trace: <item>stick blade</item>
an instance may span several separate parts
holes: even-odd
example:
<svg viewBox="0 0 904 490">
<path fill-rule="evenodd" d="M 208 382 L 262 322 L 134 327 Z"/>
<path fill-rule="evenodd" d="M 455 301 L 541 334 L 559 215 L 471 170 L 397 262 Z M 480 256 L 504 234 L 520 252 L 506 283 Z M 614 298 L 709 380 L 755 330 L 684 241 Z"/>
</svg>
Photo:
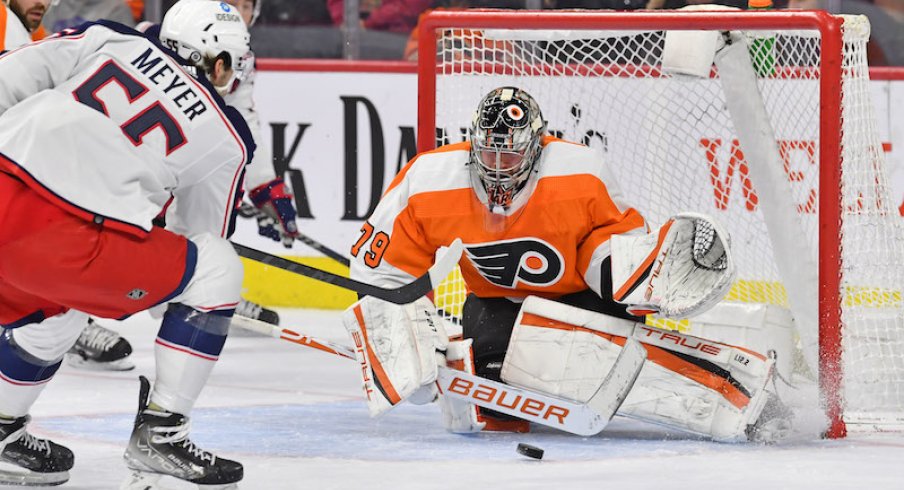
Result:
<svg viewBox="0 0 904 490">
<path fill-rule="evenodd" d="M 456 238 L 448 247 L 446 251 L 434 264 L 428 271 L 431 283 L 434 289 L 450 274 L 458 263 L 464 250 L 463 244 L 461 238 Z"/>
</svg>

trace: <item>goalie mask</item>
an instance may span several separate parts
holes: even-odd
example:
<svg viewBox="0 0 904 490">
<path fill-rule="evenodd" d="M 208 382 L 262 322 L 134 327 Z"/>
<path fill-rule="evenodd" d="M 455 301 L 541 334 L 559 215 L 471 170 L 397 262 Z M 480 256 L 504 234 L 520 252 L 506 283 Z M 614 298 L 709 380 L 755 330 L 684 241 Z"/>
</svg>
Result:
<svg viewBox="0 0 904 490">
<path fill-rule="evenodd" d="M 214 87 L 222 95 L 232 92 L 245 77 L 252 67 L 248 30 L 237 9 L 224 2 L 181 0 L 171 7 L 165 16 L 161 25 L 159 35 L 161 42 L 194 65 L 210 74 L 217 59 L 224 59 L 226 68 L 232 68 L 232 75 L 223 85 Z"/>
<path fill-rule="evenodd" d="M 471 144 L 469 165 L 473 186 L 483 204 L 494 214 L 507 215 L 510 210 L 519 207 L 512 204 L 518 194 L 525 190 L 541 151 L 541 139 L 547 127 L 537 103 L 527 92 L 515 87 L 500 87 L 487 94 L 480 103 L 473 119 L 470 135 Z"/>
</svg>

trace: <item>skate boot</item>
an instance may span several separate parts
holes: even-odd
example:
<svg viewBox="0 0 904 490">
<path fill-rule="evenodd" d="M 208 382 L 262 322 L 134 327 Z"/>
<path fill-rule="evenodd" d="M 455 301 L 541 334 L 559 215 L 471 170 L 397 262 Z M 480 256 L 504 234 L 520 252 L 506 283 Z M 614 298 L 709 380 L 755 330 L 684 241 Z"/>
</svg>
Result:
<svg viewBox="0 0 904 490">
<path fill-rule="evenodd" d="M 236 314 L 244 317 L 262 321 L 274 325 L 278 326 L 280 321 L 279 316 L 277 312 L 250 301 L 243 299 L 241 299 L 238 306 L 236 308 Z"/>
<path fill-rule="evenodd" d="M 144 490 L 157 488 L 157 481 L 164 476 L 170 476 L 196 484 L 201 489 L 233 489 L 238 487 L 234 484 L 243 478 L 243 466 L 237 462 L 221 458 L 196 446 L 188 437 L 190 426 L 188 418 L 180 414 L 149 409 L 150 382 L 141 375 L 140 382 L 139 409 L 129 444 L 124 455 L 125 464 L 133 471 L 120 488 L 132 490 Z"/>
<path fill-rule="evenodd" d="M 136 368 L 129 358 L 132 352 L 132 347 L 128 341 L 115 332 L 100 325 L 93 320 L 89 318 L 87 326 L 81 334 L 74 345 L 66 355 L 67 364 L 77 368 L 93 370 L 126 371 Z"/>
<path fill-rule="evenodd" d="M 25 416 L 13 419 L 0 419 L 0 485 L 50 486 L 64 484 L 69 478 L 68 471 L 74 466 L 74 454 L 68 448 L 45 439 L 39 439 L 30 434 L 25 429 L 31 417 Z"/>
</svg>

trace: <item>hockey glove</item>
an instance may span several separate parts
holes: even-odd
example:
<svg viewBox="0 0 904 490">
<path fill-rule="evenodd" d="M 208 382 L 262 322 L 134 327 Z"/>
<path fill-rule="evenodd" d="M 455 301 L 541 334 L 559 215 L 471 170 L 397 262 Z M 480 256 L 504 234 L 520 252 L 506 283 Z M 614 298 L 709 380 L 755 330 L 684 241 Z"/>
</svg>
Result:
<svg viewBox="0 0 904 490">
<path fill-rule="evenodd" d="M 296 220 L 297 214 L 293 202 L 293 196 L 286 189 L 284 179 L 278 178 L 253 189 L 249 194 L 251 201 L 262 213 L 258 214 L 257 218 L 260 235 L 267 237 L 275 241 L 281 241 L 286 248 L 291 248 L 293 242 L 299 235 Z"/>
<path fill-rule="evenodd" d="M 661 229 L 648 235 L 614 235 L 611 240 L 613 299 L 628 306 L 628 313 L 638 315 L 656 313 L 665 318 L 686 318 L 706 311 L 722 299 L 729 290 L 736 272 L 730 249 L 728 232 L 709 216 L 693 213 L 682 213 L 672 217 Z"/>
</svg>

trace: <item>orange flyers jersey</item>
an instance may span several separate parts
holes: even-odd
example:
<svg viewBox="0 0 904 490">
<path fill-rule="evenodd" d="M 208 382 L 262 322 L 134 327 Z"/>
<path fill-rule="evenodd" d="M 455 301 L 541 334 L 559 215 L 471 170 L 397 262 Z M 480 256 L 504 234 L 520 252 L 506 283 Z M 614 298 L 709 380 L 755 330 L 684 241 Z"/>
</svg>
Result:
<svg viewBox="0 0 904 490">
<path fill-rule="evenodd" d="M 469 290 L 482 297 L 522 298 L 531 295 L 554 297 L 591 288 L 599 293 L 601 263 L 609 256 L 609 238 L 614 234 L 647 232 L 645 221 L 626 201 L 602 155 L 591 148 L 546 136 L 537 166 L 539 173 L 535 187 L 523 209 L 506 219 L 505 226 L 486 227 L 488 212 L 471 188 L 468 166 L 469 142 L 452 144 L 418 155 L 397 175 L 370 218 L 366 221 L 352 250 L 351 277 L 382 287 L 394 287 L 409 282 L 426 271 L 432 263 L 437 250 L 460 237 L 466 247 L 459 265 Z"/>
</svg>

